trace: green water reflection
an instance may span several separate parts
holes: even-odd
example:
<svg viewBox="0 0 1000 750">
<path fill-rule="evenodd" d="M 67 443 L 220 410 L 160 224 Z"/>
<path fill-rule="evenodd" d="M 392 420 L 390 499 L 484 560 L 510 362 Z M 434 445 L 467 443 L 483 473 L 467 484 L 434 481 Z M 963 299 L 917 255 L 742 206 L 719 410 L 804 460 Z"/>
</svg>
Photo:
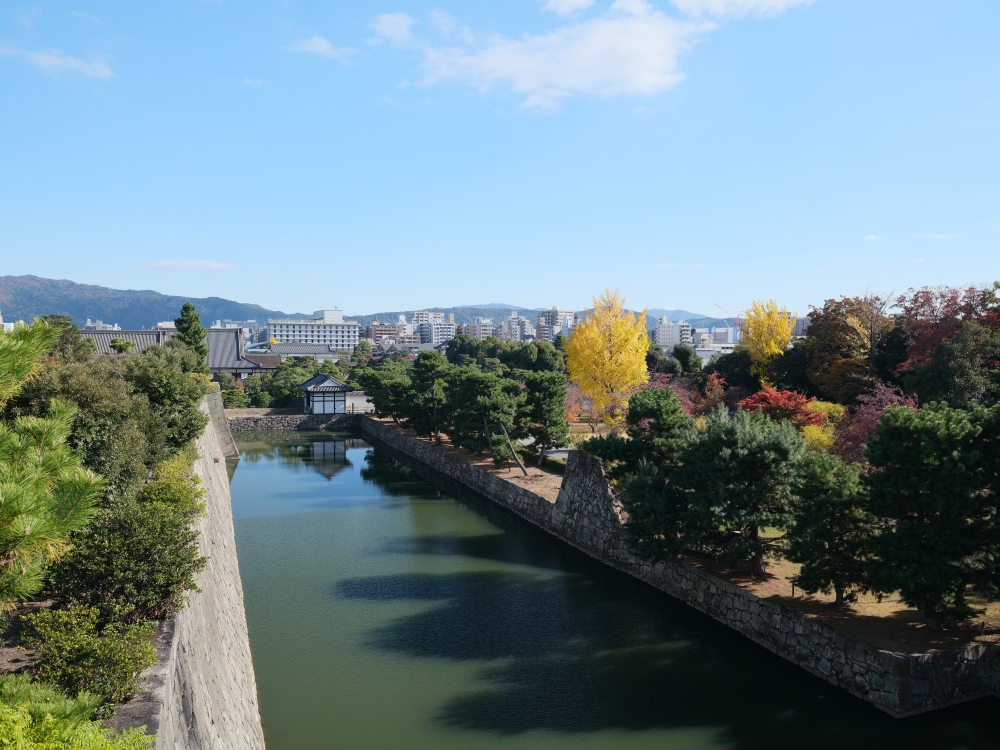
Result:
<svg viewBox="0 0 1000 750">
<path fill-rule="evenodd" d="M 231 482 L 236 536 L 263 721 L 268 750 L 355 749 L 630 748 L 782 750 L 786 748 L 1000 748 L 996 700 L 989 699 L 906 721 L 894 720 L 806 674 L 684 606 L 557 543 L 482 499 L 446 496 L 383 454 L 345 436 L 269 433 L 240 442 L 243 457 Z"/>
</svg>

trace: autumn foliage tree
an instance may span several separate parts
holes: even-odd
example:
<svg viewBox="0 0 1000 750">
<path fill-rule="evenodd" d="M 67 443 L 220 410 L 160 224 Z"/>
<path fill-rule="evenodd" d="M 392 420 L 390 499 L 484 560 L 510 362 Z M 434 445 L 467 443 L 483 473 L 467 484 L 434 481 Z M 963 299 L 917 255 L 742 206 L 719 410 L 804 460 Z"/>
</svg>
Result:
<svg viewBox="0 0 1000 750">
<path fill-rule="evenodd" d="M 916 399 L 907 396 L 898 388 L 882 384 L 875 388 L 872 393 L 860 395 L 837 426 L 832 450 L 847 461 L 857 463 L 866 463 L 864 450 L 867 443 L 876 430 L 878 421 L 889 406 L 917 407 Z"/>
<path fill-rule="evenodd" d="M 742 341 L 752 360 L 751 372 L 762 382 L 766 381 L 769 366 L 772 360 L 783 355 L 791 340 L 796 321 L 796 316 L 788 312 L 786 308 L 779 308 L 774 299 L 767 302 L 754 301 L 744 314 L 740 327 L 743 336 Z"/>
<path fill-rule="evenodd" d="M 775 421 L 787 421 L 792 423 L 800 433 L 806 426 L 822 426 L 826 418 L 826 414 L 808 408 L 811 403 L 815 402 L 816 398 L 807 398 L 801 394 L 791 391 L 780 391 L 765 386 L 761 391 L 739 402 L 738 406 L 747 411 L 760 411 Z"/>
<path fill-rule="evenodd" d="M 637 315 L 625 309 L 625 299 L 616 291 L 606 290 L 602 296 L 594 299 L 594 311 L 574 329 L 566 345 L 567 363 L 570 378 L 593 403 L 594 409 L 605 414 L 604 422 L 617 432 L 623 427 L 629 390 L 647 380 L 646 354 L 650 343 L 646 330 L 646 311 Z"/>
</svg>

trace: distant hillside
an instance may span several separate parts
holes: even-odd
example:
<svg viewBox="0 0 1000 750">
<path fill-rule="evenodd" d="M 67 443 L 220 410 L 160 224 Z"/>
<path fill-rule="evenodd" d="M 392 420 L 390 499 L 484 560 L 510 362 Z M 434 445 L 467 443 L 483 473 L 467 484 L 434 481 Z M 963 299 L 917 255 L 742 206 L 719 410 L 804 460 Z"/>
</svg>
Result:
<svg viewBox="0 0 1000 750">
<path fill-rule="evenodd" d="M 285 312 L 267 309 L 255 304 L 237 302 L 216 297 L 198 298 L 165 295 L 151 290 L 117 290 L 100 286 L 79 284 L 68 280 L 55 280 L 26 275 L 0 277 L 0 311 L 6 321 L 31 320 L 42 314 L 69 314 L 81 327 L 88 318 L 118 325 L 125 329 L 151 328 L 159 322 L 176 319 L 182 305 L 190 299 L 196 306 L 204 325 L 208 326 L 218 319 L 246 320 L 255 319 L 263 324 L 270 317 L 312 318 L 311 314 Z M 473 323 L 476 317 L 491 318 L 495 325 L 514 312 L 535 321 L 541 308 L 529 309 L 503 303 L 492 303 L 485 305 L 421 308 L 430 311 L 454 315 L 455 324 Z M 646 323 L 653 328 L 659 316 L 667 316 L 671 321 L 685 320 L 698 327 L 729 325 L 726 321 L 683 310 L 649 309 Z M 357 321 L 366 327 L 374 319 L 394 324 L 402 313 L 409 317 L 413 309 L 358 315 L 345 314 L 345 318 Z"/>
<path fill-rule="evenodd" d="M 54 280 L 27 276 L 0 276 L 0 312 L 6 321 L 30 321 L 41 314 L 69 314 L 77 324 L 82 326 L 88 318 L 111 324 L 116 323 L 125 329 L 151 328 L 160 321 L 173 320 L 178 316 L 181 306 L 187 301 L 192 301 L 200 314 L 204 325 L 209 325 L 217 319 L 252 320 L 264 321 L 270 317 L 312 317 L 265 309 L 259 305 L 236 302 L 216 297 L 202 299 L 166 295 L 150 290 L 117 290 L 99 286 L 79 284 L 66 280 Z"/>
</svg>

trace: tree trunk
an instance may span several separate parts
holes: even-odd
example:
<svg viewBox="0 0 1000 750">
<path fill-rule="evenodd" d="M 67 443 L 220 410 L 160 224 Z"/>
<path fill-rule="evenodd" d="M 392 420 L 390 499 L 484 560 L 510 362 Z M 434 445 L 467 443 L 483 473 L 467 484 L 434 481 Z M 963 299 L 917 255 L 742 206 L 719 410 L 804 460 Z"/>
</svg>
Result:
<svg viewBox="0 0 1000 750">
<path fill-rule="evenodd" d="M 494 450 L 490 432 L 488 427 L 488 423 L 486 418 L 484 415 L 483 419 L 484 429 L 484 433 L 488 443 L 491 454 L 496 455 Z"/>
<path fill-rule="evenodd" d="M 834 585 L 835 593 L 835 604 L 839 605 L 844 603 L 844 587 L 836 584 Z"/>
<path fill-rule="evenodd" d="M 544 448 L 539 447 L 539 456 L 538 460 L 537 465 L 540 469 L 543 465 L 544 459 L 545 457 Z"/>
<path fill-rule="evenodd" d="M 765 568 L 763 555 L 757 555 L 750 560 L 750 571 L 753 578 L 762 578 L 765 574 Z"/>
<path fill-rule="evenodd" d="M 501 421 L 500 425 L 515 460 L 526 478 L 528 474 L 524 465 L 516 451 L 508 434 L 505 427 Z"/>
</svg>

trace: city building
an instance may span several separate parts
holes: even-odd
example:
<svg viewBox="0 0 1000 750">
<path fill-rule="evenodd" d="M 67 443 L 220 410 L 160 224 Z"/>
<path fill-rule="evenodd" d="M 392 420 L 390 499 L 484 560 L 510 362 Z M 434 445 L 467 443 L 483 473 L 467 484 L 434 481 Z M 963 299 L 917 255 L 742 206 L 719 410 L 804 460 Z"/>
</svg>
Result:
<svg viewBox="0 0 1000 750">
<path fill-rule="evenodd" d="M 104 324 L 101 320 L 93 321 L 88 317 L 84 326 L 83 325 L 83 330 L 122 330 L 118 324 Z"/>
<path fill-rule="evenodd" d="M 446 342 L 454 338 L 456 333 L 456 327 L 454 323 L 436 322 L 423 322 L 416 325 L 417 333 L 421 344 L 431 344 L 433 347 Z"/>
<path fill-rule="evenodd" d="M 512 311 L 508 317 L 503 319 L 499 328 L 499 335 L 511 341 L 519 342 L 531 340 L 534 340 L 536 334 L 535 327 L 529 319 L 519 315 L 516 311 Z"/>
<path fill-rule="evenodd" d="M 536 327 L 535 339 L 553 341 L 559 334 L 568 337 L 571 330 L 576 324 L 577 318 L 572 310 L 561 310 L 554 307 L 539 312 Z"/>
<path fill-rule="evenodd" d="M 655 344 L 663 349 L 669 357 L 674 346 L 682 343 L 693 344 L 692 331 L 690 324 L 684 321 L 672 322 L 665 316 L 658 318 L 656 327 L 653 331 L 653 340 Z"/>
<path fill-rule="evenodd" d="M 3 317 L 1 312 L 0 314 L 0 327 L 4 333 L 8 333 L 12 332 L 16 324 L 12 322 L 4 322 Z"/>
<path fill-rule="evenodd" d="M 336 350 L 352 351 L 360 339 L 360 325 L 355 321 L 345 321 L 341 309 L 324 309 L 314 312 L 314 319 L 282 319 L 268 320 L 267 337 L 280 344 L 301 344 L 324 345 Z"/>
<path fill-rule="evenodd" d="M 445 323 L 445 314 L 440 312 L 416 311 L 411 314 L 410 321 L 414 326 L 424 323 Z"/>
<path fill-rule="evenodd" d="M 398 332 L 398 328 L 397 324 L 383 323 L 377 320 L 373 320 L 369 326 L 365 330 L 364 337 L 375 343 L 379 342 L 385 338 L 395 338 Z"/>
</svg>

